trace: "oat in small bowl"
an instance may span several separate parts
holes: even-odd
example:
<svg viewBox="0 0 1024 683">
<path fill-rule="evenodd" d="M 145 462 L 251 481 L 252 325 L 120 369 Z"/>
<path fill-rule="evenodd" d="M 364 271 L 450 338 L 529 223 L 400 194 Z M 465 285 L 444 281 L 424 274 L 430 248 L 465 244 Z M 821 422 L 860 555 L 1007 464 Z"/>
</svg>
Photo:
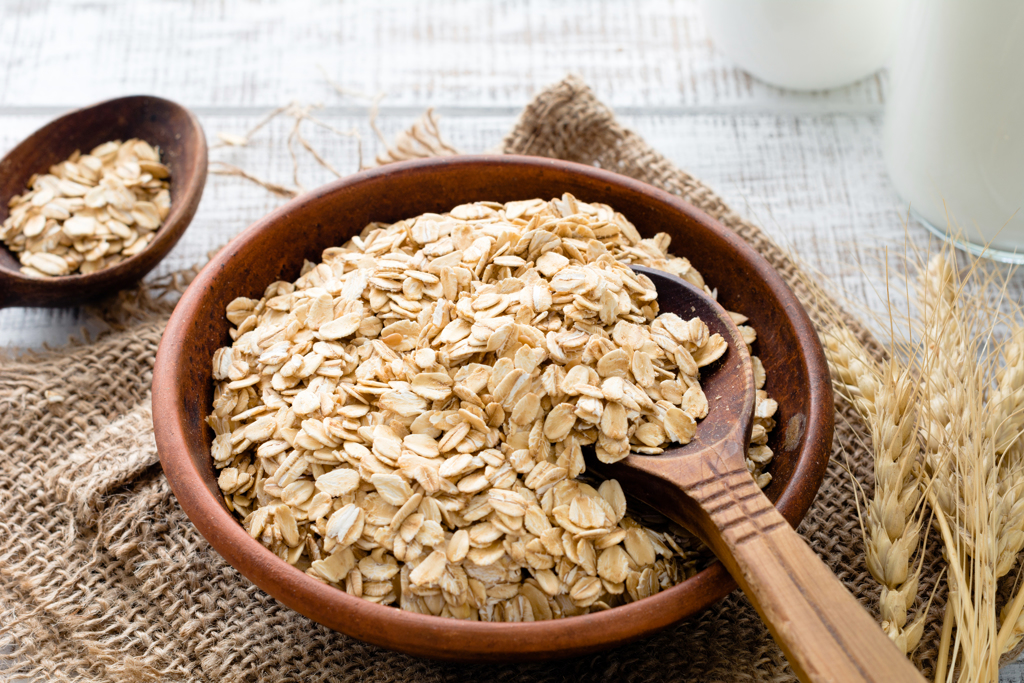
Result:
<svg viewBox="0 0 1024 683">
<path fill-rule="evenodd" d="M 49 172 L 30 177 L 29 189 L 8 202 L 9 215 L 0 227 L 0 240 L 20 258 L 22 274 L 36 278 L 57 277 L 77 273 L 88 274 L 113 266 L 141 252 L 152 240 L 171 210 L 170 169 L 160 162 L 160 152 L 143 139 L 104 142 L 85 154 L 78 149 L 66 160 L 50 167 Z"/>
<path fill-rule="evenodd" d="M 675 562 L 682 555 L 642 513 L 624 511 L 615 485 L 568 479 L 585 439 L 613 458 L 627 448 L 657 448 L 692 425 L 695 441 L 713 418 L 697 420 L 683 407 L 685 357 L 669 359 L 647 344 L 708 342 L 688 316 L 661 331 L 644 312 L 645 285 L 617 302 L 575 292 L 578 269 L 551 257 L 552 275 L 525 273 L 539 264 L 549 233 L 559 241 L 549 251 L 599 270 L 602 278 L 624 278 L 630 256 L 682 275 L 682 256 L 697 268 L 723 307 L 749 316 L 754 352 L 764 367 L 764 392 L 778 403 L 772 418 L 778 425 L 755 437 L 772 453 L 765 492 L 792 525 L 806 512 L 825 472 L 831 442 L 831 391 L 819 343 L 802 307 L 772 268 L 741 239 L 691 206 L 656 188 L 596 168 L 536 157 L 459 157 L 409 162 L 357 174 L 300 198 L 251 227 L 221 251 L 183 294 L 160 344 L 153 387 L 156 440 L 165 473 L 185 513 L 226 560 L 269 594 L 310 618 L 354 637 L 412 654 L 462 660 L 545 659 L 597 651 L 661 629 L 719 600 L 736 586 L 719 563 L 698 567 Z M 501 229 L 489 235 L 484 216 L 455 216 L 461 264 L 446 264 L 459 288 L 451 297 L 441 275 L 410 261 L 437 237 L 401 222 L 479 202 L 509 220 L 509 202 L 567 194 L 590 206 L 605 204 L 627 217 L 637 233 L 613 246 L 572 226 L 566 233 L 539 231 L 503 254 Z M 568 350 L 582 362 L 589 338 L 578 349 L 568 336 L 594 314 L 609 342 L 634 351 L 628 362 L 575 363 L 582 370 L 556 362 Z M 518 349 L 505 362 L 473 356 L 497 338 L 508 314 L 516 325 Z M 357 293 L 331 281 L 353 278 L 371 258 L 396 261 L 367 275 Z M 433 324 L 441 334 L 455 323 L 443 341 L 428 348 L 398 350 Z M 625 410 L 625 435 L 617 407 L 603 426 L 607 402 L 655 405 L 651 416 Z M 418 241 L 407 257 L 386 257 L 398 239 Z M 534 279 L 506 293 L 500 285 L 511 273 Z M 464 595 L 459 564 L 477 607 L 446 598 Z M 543 386 L 546 369 L 561 364 L 562 380 Z M 430 260 L 454 258 L 438 245 Z M 702 412 L 694 390 L 685 406 Z M 546 491 L 546 472 L 559 477 Z"/>
<path fill-rule="evenodd" d="M 18 305 L 47 306 L 73 305 L 130 286 L 146 274 L 172 248 L 195 214 L 205 182 L 207 159 L 205 136 L 192 113 L 172 102 L 147 95 L 112 100 L 72 112 L 40 129 L 8 153 L 0 164 L 0 306 Z"/>
</svg>

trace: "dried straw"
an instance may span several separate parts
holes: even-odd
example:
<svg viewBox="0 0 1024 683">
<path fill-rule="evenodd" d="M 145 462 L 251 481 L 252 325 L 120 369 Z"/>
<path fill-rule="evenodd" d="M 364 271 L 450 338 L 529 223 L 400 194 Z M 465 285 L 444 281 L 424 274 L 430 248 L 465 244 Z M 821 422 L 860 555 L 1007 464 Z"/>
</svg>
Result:
<svg viewBox="0 0 1024 683">
<path fill-rule="evenodd" d="M 306 151 L 320 167 L 325 169 L 337 178 L 344 176 L 303 134 L 302 123 L 307 122 L 342 137 L 353 137 L 357 140 L 358 171 L 368 167 L 364 164 L 362 135 L 356 129 L 340 130 L 312 114 L 323 106 L 295 102 L 274 109 L 244 134 L 217 132 L 221 143 L 212 145 L 211 149 L 248 146 L 256 134 L 279 116 L 289 116 L 293 121 L 286 143 L 292 163 L 292 186 L 268 180 L 247 171 L 236 165 L 218 160 L 211 161 L 209 170 L 211 174 L 239 177 L 254 183 L 278 196 L 291 199 L 307 191 L 299 177 L 301 163 L 297 147 Z M 459 154 L 458 150 L 446 142 L 441 133 L 437 117 L 433 109 L 429 109 L 408 129 L 399 132 L 392 142 L 388 142 L 377 124 L 378 106 L 384 95 L 379 93 L 372 97 L 369 112 L 369 124 L 383 146 L 383 151 L 376 156 L 375 165 L 383 165 L 397 161 Z M 325 77 L 328 83 L 340 94 L 351 96 L 354 94 Z"/>
<path fill-rule="evenodd" d="M 237 166 L 219 161 L 214 161 L 210 163 L 209 171 L 211 174 L 240 177 L 256 184 L 262 187 L 275 195 L 286 198 L 293 198 L 301 194 L 301 190 L 294 187 L 290 187 L 271 182 L 254 175 Z"/>
<path fill-rule="evenodd" d="M 433 109 L 428 109 L 413 125 L 410 129 L 401 131 L 391 144 L 386 145 L 384 152 L 377 155 L 376 161 L 380 166 L 397 161 L 411 159 L 454 155 L 459 153 L 457 149 L 448 144 L 442 137 L 436 116 Z"/>
</svg>

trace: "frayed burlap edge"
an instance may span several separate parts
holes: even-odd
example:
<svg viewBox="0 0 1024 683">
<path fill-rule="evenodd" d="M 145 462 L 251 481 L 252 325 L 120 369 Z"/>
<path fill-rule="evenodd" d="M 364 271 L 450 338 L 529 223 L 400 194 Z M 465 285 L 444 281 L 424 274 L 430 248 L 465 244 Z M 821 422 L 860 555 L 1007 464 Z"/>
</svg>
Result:
<svg viewBox="0 0 1024 683">
<path fill-rule="evenodd" d="M 155 297 L 144 287 L 103 307 L 111 329 L 98 340 L 0 364 L 0 622 L 10 647 L 0 655 L 0 667 L 37 680 L 116 681 L 181 680 L 212 681 L 474 681 L 484 680 L 791 681 L 796 679 L 745 597 L 736 593 L 701 614 L 644 641 L 584 658 L 528 665 L 451 665 L 415 659 L 353 641 L 284 608 L 250 584 L 208 547 L 179 508 L 154 460 L 148 399 L 153 359 L 173 298 Z M 622 126 L 581 80 L 571 77 L 539 94 L 504 141 L 504 152 L 555 157 L 596 165 L 643 180 L 681 196 L 736 231 L 778 269 L 818 323 L 823 319 L 820 303 L 805 285 L 799 269 L 762 231 L 729 209 L 712 190 L 671 163 Z M 864 550 L 855 513 L 854 485 L 872 486 L 867 431 L 847 405 L 838 405 L 836 450 L 823 486 L 800 531 L 862 603 L 873 609 L 879 589 L 865 571 Z M 928 676 L 935 662 L 938 623 L 929 623 L 915 660 Z M 922 594 L 931 591 L 940 566 L 934 542 L 922 578 Z M 885 352 L 851 319 L 876 354 Z"/>
</svg>

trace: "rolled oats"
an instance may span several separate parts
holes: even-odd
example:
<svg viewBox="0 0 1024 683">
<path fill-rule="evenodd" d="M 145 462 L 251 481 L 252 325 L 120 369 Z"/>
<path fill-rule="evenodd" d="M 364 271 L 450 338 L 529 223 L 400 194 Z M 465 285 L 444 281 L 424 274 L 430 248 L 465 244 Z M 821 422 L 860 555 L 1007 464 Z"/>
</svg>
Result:
<svg viewBox="0 0 1024 683">
<path fill-rule="evenodd" d="M 699 369 L 723 355 L 727 345 L 700 320 L 659 313 L 654 284 L 628 267 L 632 262 L 672 273 L 711 293 L 687 260 L 667 255 L 668 236 L 643 239 L 625 218 L 608 207 L 565 196 L 555 200 L 472 204 L 387 225 L 372 223 L 346 245 L 325 250 L 321 264 L 306 263 L 296 282 L 274 282 L 259 300 L 238 298 L 227 307 L 233 344 L 214 355 L 213 457 L 226 503 L 254 538 L 309 575 L 371 601 L 425 614 L 493 621 L 522 621 L 572 616 L 648 597 L 693 575 L 695 560 L 671 531 L 657 531 L 629 515 L 623 489 L 612 479 L 595 488 L 585 481 L 584 446 L 608 463 L 633 453 L 658 454 L 672 443 L 687 443 L 710 408 L 699 382 Z M 764 366 L 753 358 L 758 394 L 748 468 L 763 487 L 772 454 L 766 443 L 777 405 L 764 391 Z M 145 207 L 122 209 L 138 225 L 152 218 Z M 744 340 L 754 344 L 755 331 L 744 325 Z"/>
<path fill-rule="evenodd" d="M 49 173 L 33 176 L 29 182 L 30 190 L 9 200 L 9 215 L 0 228 L 0 238 L 21 261 L 21 273 L 34 277 L 54 277 L 78 273 L 86 274 L 106 268 L 140 252 L 151 242 L 170 210 L 169 169 L 160 162 L 159 151 L 144 141 L 132 139 L 123 143 L 116 141 L 104 143 L 85 155 L 77 151 L 65 161 L 50 167 Z"/>
</svg>

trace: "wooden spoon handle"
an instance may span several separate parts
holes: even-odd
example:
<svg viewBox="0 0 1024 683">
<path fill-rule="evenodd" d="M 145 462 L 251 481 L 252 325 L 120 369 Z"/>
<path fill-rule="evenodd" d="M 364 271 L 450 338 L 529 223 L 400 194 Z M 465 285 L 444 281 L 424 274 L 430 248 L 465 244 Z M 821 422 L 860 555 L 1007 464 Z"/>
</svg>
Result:
<svg viewBox="0 0 1024 683">
<path fill-rule="evenodd" d="M 778 512 L 745 471 L 738 471 L 688 491 L 708 515 L 710 522 L 703 530 L 716 553 L 759 612 L 799 677 L 804 681 L 869 681 L 881 683 L 925 681 L 915 668 L 887 637 L 876 622 Z"/>
</svg>

